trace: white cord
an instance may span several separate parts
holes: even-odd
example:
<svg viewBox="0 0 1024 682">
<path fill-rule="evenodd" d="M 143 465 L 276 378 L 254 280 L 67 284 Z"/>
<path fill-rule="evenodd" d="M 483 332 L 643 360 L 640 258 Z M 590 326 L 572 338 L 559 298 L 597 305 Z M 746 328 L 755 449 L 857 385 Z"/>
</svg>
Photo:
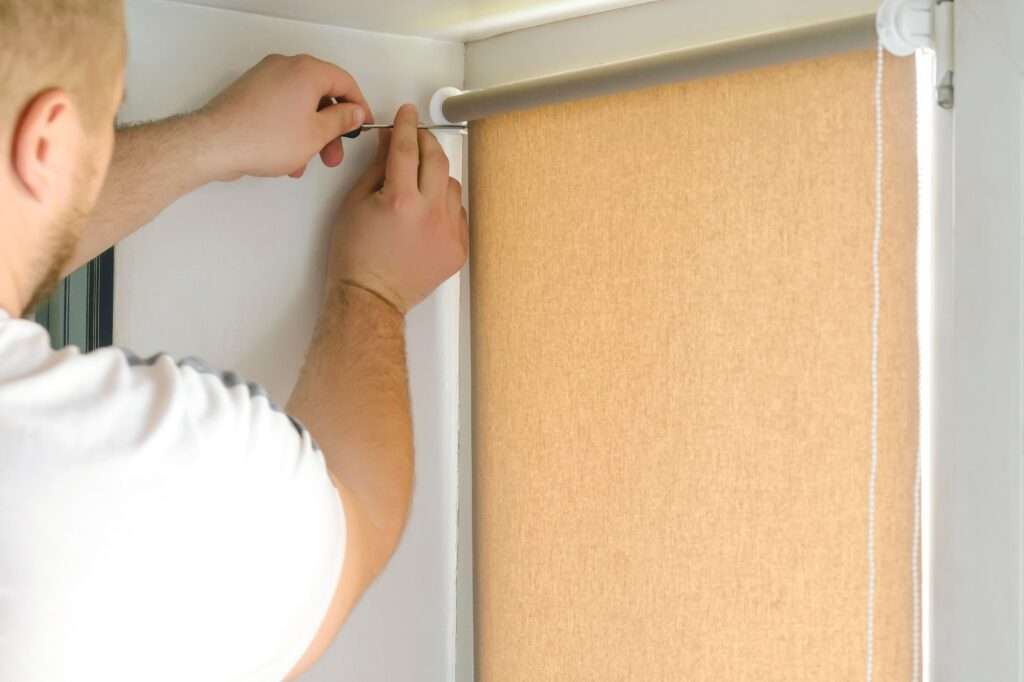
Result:
<svg viewBox="0 0 1024 682">
<path fill-rule="evenodd" d="M 925 431 L 928 427 L 924 417 L 924 411 L 930 403 L 926 393 L 930 386 L 924 378 L 931 366 L 922 336 L 929 333 L 931 323 L 921 324 L 925 319 L 930 320 L 932 315 L 921 300 L 919 291 L 918 333 L 919 363 L 920 374 L 918 387 L 922 418 L 915 461 L 915 475 L 913 491 L 913 526 L 911 556 L 912 617 L 912 682 L 920 682 L 922 675 L 922 628 L 923 610 L 920 559 L 922 536 L 922 491 L 923 461 L 930 439 L 925 437 Z M 926 141 L 920 137 L 927 124 L 924 119 L 931 104 L 932 91 L 930 87 L 925 88 L 926 95 L 922 96 L 922 83 L 925 79 L 921 66 L 923 55 L 915 54 L 917 79 L 916 122 L 919 147 L 918 152 L 918 213 L 916 223 L 920 232 L 931 229 L 930 223 L 923 220 L 925 211 L 923 202 L 931 202 L 930 170 L 931 166 L 930 153 L 925 151 L 930 141 Z M 923 260 L 920 250 L 920 244 L 931 238 L 925 234 L 919 234 L 919 259 Z M 922 281 L 920 274 L 923 264 L 918 264 L 918 287 L 930 286 Z M 923 154 L 929 154 L 929 160 L 924 162 Z"/>
<path fill-rule="evenodd" d="M 919 682 L 920 676 L 922 634 L 921 629 L 921 587 L 919 571 L 921 532 L 921 459 L 919 448 L 917 457 L 914 490 L 914 511 L 911 568 L 912 592 L 913 596 L 912 631 L 912 682 Z"/>
<path fill-rule="evenodd" d="M 873 304 L 871 322 L 871 362 L 870 372 L 871 394 L 870 437 L 870 471 L 868 489 L 867 530 L 867 558 L 868 570 L 866 648 L 866 681 L 872 682 L 874 657 L 874 615 L 876 583 L 875 532 L 876 498 L 879 453 L 878 446 L 879 388 L 878 371 L 880 306 L 881 302 L 880 249 L 882 232 L 883 150 L 883 119 L 882 102 L 884 63 L 884 50 L 880 40 L 877 46 L 875 91 L 875 202 L 874 228 L 872 250 Z"/>
</svg>

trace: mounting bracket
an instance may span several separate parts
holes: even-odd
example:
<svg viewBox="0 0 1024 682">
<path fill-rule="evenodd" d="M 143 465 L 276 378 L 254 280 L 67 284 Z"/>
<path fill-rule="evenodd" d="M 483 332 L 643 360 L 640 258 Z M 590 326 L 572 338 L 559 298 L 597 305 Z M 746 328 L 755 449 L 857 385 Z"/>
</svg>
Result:
<svg viewBox="0 0 1024 682">
<path fill-rule="evenodd" d="M 953 0 L 883 0 L 876 16 L 876 25 L 879 39 L 886 50 L 897 56 L 908 56 L 918 49 L 933 49 L 936 55 L 937 74 L 936 99 L 939 106 L 945 109 L 952 109 L 954 102 L 954 47 L 953 34 L 954 12 Z"/>
</svg>

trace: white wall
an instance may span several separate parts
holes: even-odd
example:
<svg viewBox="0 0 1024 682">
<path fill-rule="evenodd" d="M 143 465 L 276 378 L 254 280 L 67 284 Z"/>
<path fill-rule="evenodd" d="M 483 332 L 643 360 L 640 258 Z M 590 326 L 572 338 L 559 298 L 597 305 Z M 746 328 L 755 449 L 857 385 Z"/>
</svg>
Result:
<svg viewBox="0 0 1024 682">
<path fill-rule="evenodd" d="M 236 183 L 209 186 L 177 202 L 150 225 L 118 246 L 116 253 L 114 340 L 142 354 L 161 351 L 202 357 L 212 365 L 229 368 L 265 385 L 278 403 L 287 400 L 314 325 L 321 289 L 327 229 L 340 200 L 373 151 L 374 136 L 346 142 L 346 160 L 340 169 L 329 170 L 314 160 L 303 179 L 245 179 Z M 449 680 L 454 662 L 454 595 L 458 393 L 458 281 L 453 281 L 410 315 L 408 337 L 417 449 L 417 486 L 410 523 L 392 564 L 359 605 L 335 645 L 307 678 L 311 680 Z M 152 119 L 196 108 L 267 53 L 309 53 L 340 64 L 356 76 L 380 120 L 391 116 L 402 101 L 413 101 L 424 109 L 432 92 L 442 85 L 462 85 L 463 45 L 388 35 L 152 0 L 128 0 L 130 51 L 123 121 Z M 461 139 L 447 143 L 455 176 L 461 175 Z"/>
<path fill-rule="evenodd" d="M 689 0 L 659 0 L 653 2 L 534 27 L 470 43 L 466 48 L 466 88 L 479 88 L 675 50 L 827 21 L 874 13 L 880 0 L 778 0 L 770 2 L 755 0 L 717 0 L 713 2 Z"/>
<path fill-rule="evenodd" d="M 180 2 L 248 11 L 270 15 L 367 30 L 463 41 L 471 40 L 536 25 L 656 0 L 413 0 L 376 0 L 372 2 L 342 2 L 338 0 L 175 0 Z"/>
</svg>

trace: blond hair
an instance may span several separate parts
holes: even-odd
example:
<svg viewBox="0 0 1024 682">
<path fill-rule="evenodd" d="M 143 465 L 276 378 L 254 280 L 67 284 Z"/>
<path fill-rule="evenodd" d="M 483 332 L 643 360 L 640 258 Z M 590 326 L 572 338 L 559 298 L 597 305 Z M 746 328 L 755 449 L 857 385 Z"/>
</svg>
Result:
<svg viewBox="0 0 1024 682">
<path fill-rule="evenodd" d="M 123 0 L 0 0 L 0 129 L 10 130 L 27 104 L 38 94 L 49 89 L 58 88 L 65 90 L 81 113 L 85 125 L 100 125 L 100 115 L 108 109 L 113 99 L 119 70 L 123 67 L 125 50 Z"/>
</svg>

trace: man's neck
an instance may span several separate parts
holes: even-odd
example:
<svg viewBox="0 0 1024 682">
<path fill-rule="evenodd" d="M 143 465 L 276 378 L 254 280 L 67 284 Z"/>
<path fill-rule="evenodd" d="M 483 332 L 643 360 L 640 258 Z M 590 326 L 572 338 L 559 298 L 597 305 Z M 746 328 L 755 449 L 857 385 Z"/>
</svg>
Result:
<svg viewBox="0 0 1024 682">
<path fill-rule="evenodd" d="M 5 312 L 12 317 L 21 317 L 23 305 L 15 293 L 13 288 L 9 286 L 10 278 L 3 276 L 7 273 L 0 273 L 0 311 Z"/>
<path fill-rule="evenodd" d="M 26 215 L 25 209 L 12 187 L 13 179 L 0 172 L 0 308 L 13 317 L 21 317 L 32 293 L 30 278 L 25 278 L 35 262 L 28 236 L 35 234 L 33 216 Z"/>
<path fill-rule="evenodd" d="M 12 317 L 20 317 L 23 313 L 23 309 L 26 302 L 23 292 L 23 287 L 19 286 L 18 265 L 13 259 L 19 250 L 0 234 L 0 308 Z"/>
</svg>

